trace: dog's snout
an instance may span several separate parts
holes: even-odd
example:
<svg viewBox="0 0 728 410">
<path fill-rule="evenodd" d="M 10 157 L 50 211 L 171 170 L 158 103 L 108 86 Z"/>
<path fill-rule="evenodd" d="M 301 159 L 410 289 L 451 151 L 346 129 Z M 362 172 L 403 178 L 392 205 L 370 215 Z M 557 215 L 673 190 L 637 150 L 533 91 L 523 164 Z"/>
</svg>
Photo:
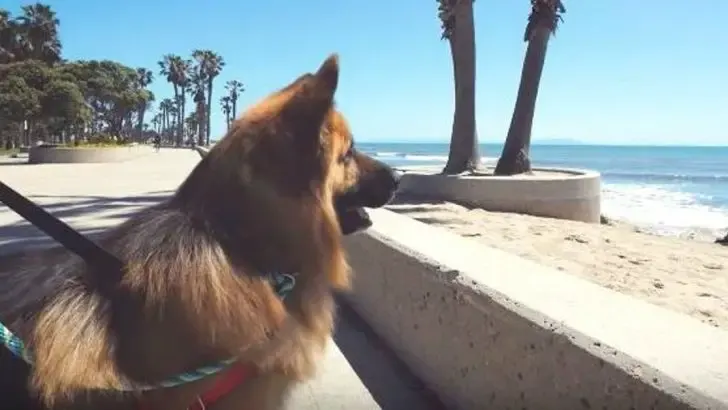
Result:
<svg viewBox="0 0 728 410">
<path fill-rule="evenodd" d="M 368 189 L 370 192 L 370 206 L 377 207 L 382 206 L 389 202 L 394 196 L 401 180 L 401 173 L 386 165 L 382 164 L 380 168 L 370 176 L 368 183 Z"/>
<path fill-rule="evenodd" d="M 366 156 L 360 155 L 359 160 L 360 170 L 359 181 L 346 192 L 339 196 L 336 201 L 337 206 L 344 208 L 361 206 L 366 207 L 377 208 L 385 205 L 392 200 L 399 186 L 403 174 L 399 171 L 394 169 L 386 164 Z"/>
</svg>

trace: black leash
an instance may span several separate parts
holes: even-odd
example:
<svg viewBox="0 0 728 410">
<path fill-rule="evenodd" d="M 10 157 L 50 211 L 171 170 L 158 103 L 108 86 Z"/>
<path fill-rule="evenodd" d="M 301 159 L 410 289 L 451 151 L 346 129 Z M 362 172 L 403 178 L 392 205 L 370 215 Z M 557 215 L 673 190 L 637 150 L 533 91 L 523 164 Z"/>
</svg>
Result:
<svg viewBox="0 0 728 410">
<path fill-rule="evenodd" d="M 122 278 L 124 265 L 120 260 L 83 235 L 78 232 L 62 221 L 52 215 L 2 182 L 0 182 L 0 201 L 33 225 L 66 248 L 80 257 L 91 267 L 103 271 L 105 275 L 116 275 L 104 278 L 115 283 Z"/>
</svg>

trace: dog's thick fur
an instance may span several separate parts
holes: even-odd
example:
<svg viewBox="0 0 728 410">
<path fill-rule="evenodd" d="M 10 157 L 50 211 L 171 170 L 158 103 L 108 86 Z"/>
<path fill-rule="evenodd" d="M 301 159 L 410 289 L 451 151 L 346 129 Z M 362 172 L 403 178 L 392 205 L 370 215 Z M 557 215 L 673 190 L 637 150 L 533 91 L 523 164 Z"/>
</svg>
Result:
<svg viewBox="0 0 728 410">
<path fill-rule="evenodd" d="M 342 243 L 342 229 L 346 234 L 369 226 L 361 207 L 384 206 L 396 190 L 396 178 L 388 167 L 356 151 L 346 120 L 333 106 L 339 71 L 337 56 L 329 57 L 315 74 L 307 74 L 257 104 L 237 119 L 228 133 L 197 166 L 170 200 L 145 210 L 105 235 L 99 244 L 125 262 L 126 268 L 120 283 L 109 283 L 115 275 L 89 268 L 81 259 L 60 248 L 0 258 L 0 319 L 29 345 L 35 359 L 30 375 L 31 391 L 41 399 L 33 405 L 49 408 L 138 408 L 138 397 L 114 393 L 128 383 L 152 382 L 232 356 L 256 367 L 258 375 L 216 404 L 213 409 L 279 409 L 293 383 L 310 377 L 332 330 L 334 313 L 333 290 L 349 287 L 349 272 Z M 141 397 L 153 409 L 185 409 L 215 378 L 175 388 L 151 391 Z M 22 365 L 0 347 L 0 383 L 2 400 L 21 399 L 29 394 L 22 388 Z M 298 273 L 295 291 L 283 302 L 274 292 L 263 273 L 276 271 Z M 11 408 L 35 408 L 20 402 Z"/>
</svg>

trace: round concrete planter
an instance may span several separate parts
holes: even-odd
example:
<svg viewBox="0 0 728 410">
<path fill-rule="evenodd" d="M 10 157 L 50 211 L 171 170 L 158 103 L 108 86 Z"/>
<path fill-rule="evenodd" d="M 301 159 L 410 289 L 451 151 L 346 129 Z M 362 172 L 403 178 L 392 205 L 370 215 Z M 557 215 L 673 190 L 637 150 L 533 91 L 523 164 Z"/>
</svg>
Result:
<svg viewBox="0 0 728 410">
<path fill-rule="evenodd" d="M 33 164 L 54 163 L 98 163 L 121 162 L 132 159 L 151 151 L 150 147 L 141 146 L 137 146 L 93 148 L 78 148 L 51 146 L 39 146 L 30 148 L 29 153 L 29 163 Z"/>
<path fill-rule="evenodd" d="M 438 174 L 431 168 L 405 168 L 400 184 L 399 192 L 458 202 L 484 209 L 489 211 L 517 213 L 595 223 L 599 223 L 601 214 L 600 205 L 601 185 L 599 172 L 587 170 L 546 168 L 533 168 L 537 175 L 501 176 L 493 176 L 485 173 L 465 176 L 453 176 Z"/>
</svg>

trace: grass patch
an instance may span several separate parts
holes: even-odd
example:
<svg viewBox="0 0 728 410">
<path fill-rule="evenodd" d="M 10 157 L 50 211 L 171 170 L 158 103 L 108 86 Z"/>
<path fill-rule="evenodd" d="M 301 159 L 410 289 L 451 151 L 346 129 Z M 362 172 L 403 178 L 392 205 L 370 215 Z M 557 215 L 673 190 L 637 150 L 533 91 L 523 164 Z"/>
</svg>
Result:
<svg viewBox="0 0 728 410">
<path fill-rule="evenodd" d="M 9 149 L 0 148 L 0 156 L 8 156 L 13 155 L 18 153 L 20 151 L 17 149 L 13 149 L 7 150 Z"/>
<path fill-rule="evenodd" d="M 132 145 L 129 143 L 105 142 L 81 142 L 79 143 L 71 143 L 64 145 L 60 145 L 60 147 L 69 148 L 77 148 L 81 149 L 86 148 L 119 148 L 128 147 Z"/>
</svg>

